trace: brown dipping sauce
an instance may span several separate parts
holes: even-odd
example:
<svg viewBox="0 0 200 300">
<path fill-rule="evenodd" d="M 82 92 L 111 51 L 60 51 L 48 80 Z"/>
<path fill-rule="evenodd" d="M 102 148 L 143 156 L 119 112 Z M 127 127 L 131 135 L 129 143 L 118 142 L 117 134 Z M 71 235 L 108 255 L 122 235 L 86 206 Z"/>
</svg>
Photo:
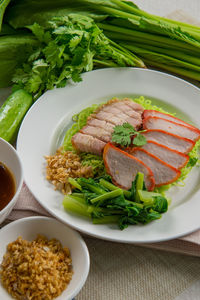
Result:
<svg viewBox="0 0 200 300">
<path fill-rule="evenodd" d="M 2 210 L 9 202 L 13 197 L 15 193 L 15 189 L 16 190 L 14 177 L 10 170 L 1 162 L 0 163 L 0 210 Z"/>
</svg>

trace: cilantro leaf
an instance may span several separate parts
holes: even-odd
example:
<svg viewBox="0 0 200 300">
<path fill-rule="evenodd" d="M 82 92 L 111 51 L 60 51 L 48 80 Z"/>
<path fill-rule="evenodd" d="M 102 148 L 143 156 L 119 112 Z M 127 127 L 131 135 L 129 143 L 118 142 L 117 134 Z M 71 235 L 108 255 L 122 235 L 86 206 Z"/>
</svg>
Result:
<svg viewBox="0 0 200 300">
<path fill-rule="evenodd" d="M 122 146 L 128 147 L 131 143 L 136 146 L 141 146 L 145 144 L 146 144 L 146 138 L 137 131 L 135 129 L 132 125 L 128 123 L 124 123 L 123 125 L 118 125 L 114 127 L 114 130 L 112 134 L 112 142 L 114 142 Z M 135 136 L 133 140 L 133 143 L 132 140 L 132 136 Z"/>
<path fill-rule="evenodd" d="M 33 34 L 39 42 L 38 48 L 33 51 L 27 60 L 27 63 L 17 70 L 12 79 L 16 86 L 20 86 L 25 89 L 28 93 L 32 94 L 35 100 L 43 93 L 47 90 L 56 87 L 64 87 L 70 79 L 75 82 L 81 81 L 81 73 L 90 71 L 97 67 L 111 67 L 136 66 L 136 61 L 135 56 L 130 52 L 107 38 L 102 31 L 96 24 L 93 19 L 84 15 L 74 14 L 70 14 L 66 16 L 55 17 L 49 21 L 48 26 L 44 27 L 36 23 L 26 27 L 31 30 Z M 126 133 L 122 138 L 122 143 L 125 145 L 130 143 L 130 139 Z M 129 132 L 132 133 L 132 127 Z"/>
<path fill-rule="evenodd" d="M 147 143 L 145 136 L 144 136 L 139 133 L 134 137 L 133 144 L 133 145 L 138 146 L 142 146 Z"/>
<path fill-rule="evenodd" d="M 123 146 L 127 146 L 131 144 L 131 136 L 136 132 L 134 128 L 131 124 L 127 123 L 122 124 L 124 125 L 118 125 L 114 127 L 114 130 L 112 134 L 112 141 Z"/>
</svg>

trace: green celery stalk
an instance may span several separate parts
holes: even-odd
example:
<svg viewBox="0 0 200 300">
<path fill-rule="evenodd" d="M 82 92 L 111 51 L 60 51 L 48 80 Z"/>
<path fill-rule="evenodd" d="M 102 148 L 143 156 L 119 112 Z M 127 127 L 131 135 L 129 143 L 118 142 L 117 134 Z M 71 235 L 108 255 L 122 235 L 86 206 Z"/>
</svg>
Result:
<svg viewBox="0 0 200 300">
<path fill-rule="evenodd" d="M 101 185 L 108 189 L 112 191 L 119 189 L 118 187 L 109 182 L 102 178 L 103 179 L 99 179 L 101 180 L 99 181 Z M 123 193 L 125 197 L 130 198 L 131 192 L 122 189 Z"/>
<path fill-rule="evenodd" d="M 111 40 L 109 40 L 110 44 L 114 46 L 119 53 L 120 54 L 124 55 L 125 52 L 128 58 L 129 56 L 130 61 L 137 67 L 145 68 L 145 66 L 142 60 L 135 55 L 129 51 L 128 52 L 126 47 L 122 47 L 118 44 Z"/>
<path fill-rule="evenodd" d="M 172 57 L 167 55 L 162 54 L 147 50 L 146 49 L 137 47 L 133 45 L 126 45 L 127 48 L 135 53 L 144 59 L 150 60 L 153 61 L 164 64 L 165 65 L 169 65 L 169 66 L 185 68 L 186 70 L 197 71 L 195 72 L 200 72 L 200 67 L 196 65 L 191 64 L 186 62 Z M 197 78 L 193 78 L 191 79 L 195 79 Z"/>
<path fill-rule="evenodd" d="M 100 203 L 106 200 L 114 198 L 123 194 L 123 191 L 122 190 L 118 188 L 119 189 L 113 190 L 115 191 L 108 192 L 103 195 L 101 195 L 97 197 L 90 200 L 92 204 L 99 202 Z"/>
<path fill-rule="evenodd" d="M 197 28 L 197 26 L 174 20 L 162 17 L 147 13 L 147 12 L 131 5 L 129 5 L 125 2 L 118 0 L 113 0 L 113 2 L 125 11 L 138 16 L 143 17 L 161 22 L 162 21 L 171 25 L 177 25 L 185 29 L 185 30 L 189 30 L 197 32 L 200 32 L 200 29 Z"/>
<path fill-rule="evenodd" d="M 69 177 L 68 180 L 69 183 L 74 187 L 80 190 L 82 190 L 82 188 L 80 184 L 78 184 L 78 182 L 73 178 Z"/>
<path fill-rule="evenodd" d="M 102 195 L 106 194 L 107 192 L 99 187 L 96 186 L 89 183 L 83 182 L 85 183 L 81 185 L 85 187 L 88 189 L 93 192 L 97 194 Z"/>
<path fill-rule="evenodd" d="M 153 61 L 149 59 L 143 59 L 144 61 L 147 65 L 157 67 L 163 70 L 166 70 L 171 72 L 175 74 L 178 74 L 185 77 L 189 77 L 188 78 L 200 81 L 200 76 L 199 72 L 196 72 L 191 70 L 187 70 L 187 69 L 175 66 L 171 66 L 157 61 Z"/>
<path fill-rule="evenodd" d="M 92 217 L 88 211 L 88 205 L 84 204 L 79 201 L 77 201 L 74 197 L 67 195 L 66 195 L 63 200 L 63 205 L 64 209 L 73 213 L 90 218 Z"/>
<path fill-rule="evenodd" d="M 133 39 L 138 38 L 140 42 L 141 41 L 151 44 L 155 42 L 157 46 L 163 45 L 163 47 L 171 47 L 178 48 L 181 50 L 187 50 L 196 52 L 197 54 L 199 53 L 199 49 L 198 49 L 194 46 L 186 43 L 182 41 L 175 40 L 168 37 L 150 33 L 148 32 L 144 32 L 128 28 L 126 28 L 119 26 L 102 23 L 98 23 L 98 27 L 102 29 L 103 29 L 110 39 L 124 39 L 128 41 L 131 41 L 129 40 L 136 41 Z"/>
<path fill-rule="evenodd" d="M 141 189 L 139 189 L 138 192 L 139 199 L 143 202 L 145 206 L 148 205 L 152 205 L 154 202 L 154 197 L 157 196 L 162 196 L 162 195 L 158 193 L 145 191 Z"/>
<path fill-rule="evenodd" d="M 144 174 L 140 172 L 137 173 L 136 189 L 135 198 L 135 202 L 140 202 L 140 197 L 138 193 L 138 190 L 142 190 L 143 189 L 144 181 Z"/>
<path fill-rule="evenodd" d="M 167 49 L 155 46 L 146 45 L 137 43 L 134 43 L 134 46 L 155 52 L 163 54 L 165 54 L 172 57 L 177 58 L 180 60 L 190 63 L 197 66 L 200 66 L 200 57 L 194 56 L 194 53 L 193 56 L 192 56 L 188 54 L 183 52 L 184 51 L 178 51 L 175 49 Z"/>
<path fill-rule="evenodd" d="M 99 66 L 109 67 L 114 68 L 112 67 L 117 67 L 119 66 L 115 63 L 109 60 L 105 60 L 95 59 L 93 60 L 95 65 L 97 66 L 101 65 Z"/>
<path fill-rule="evenodd" d="M 71 194 L 71 196 L 84 199 L 84 195 L 82 193 L 78 193 L 74 192 Z"/>
<path fill-rule="evenodd" d="M 133 14 L 128 13 L 108 7 L 101 6 L 100 10 L 112 15 L 116 17 L 120 17 L 129 19 L 129 21 L 143 31 L 145 31 L 166 36 L 168 36 L 173 39 L 179 40 L 192 45 L 196 47 L 200 48 L 200 33 L 195 31 L 185 29 L 184 27 L 179 27 L 176 25 L 165 22 L 161 22 L 155 18 L 146 17 L 143 16 L 139 17 Z"/>
<path fill-rule="evenodd" d="M 87 205 L 86 201 L 85 201 L 84 197 L 79 197 L 81 196 L 75 195 L 74 193 L 70 195 L 69 194 L 70 198 L 72 198 L 78 202 L 83 204 L 86 205 Z"/>
</svg>

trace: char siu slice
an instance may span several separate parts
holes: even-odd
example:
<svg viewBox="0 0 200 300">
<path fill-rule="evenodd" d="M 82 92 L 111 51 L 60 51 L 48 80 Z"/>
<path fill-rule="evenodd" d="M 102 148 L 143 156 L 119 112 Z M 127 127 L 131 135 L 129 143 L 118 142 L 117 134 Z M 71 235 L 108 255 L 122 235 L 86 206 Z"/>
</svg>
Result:
<svg viewBox="0 0 200 300">
<path fill-rule="evenodd" d="M 165 162 L 166 163 L 178 169 L 180 169 L 184 167 L 187 163 L 189 159 L 189 156 L 180 152 L 171 149 L 154 141 L 148 141 L 146 144 L 141 147 L 143 149 L 154 155 Z"/>
<path fill-rule="evenodd" d="M 147 141 L 153 141 L 158 142 L 158 143 L 175 150 L 186 154 L 190 152 L 193 148 L 195 144 L 195 142 L 190 140 L 171 133 L 167 132 L 163 130 L 149 129 L 142 133 L 145 137 L 146 137 Z"/>
<path fill-rule="evenodd" d="M 150 117 L 152 116 L 145 118 L 143 121 L 143 125 L 144 129 L 158 129 L 163 130 L 167 132 L 175 134 L 182 137 L 187 138 L 193 141 L 197 141 L 200 137 L 200 131 L 197 129 L 196 129 L 180 124 L 162 118 L 156 117 Z"/>
<path fill-rule="evenodd" d="M 147 166 L 151 169 L 155 179 L 155 186 L 160 186 L 169 184 L 177 180 L 181 174 L 179 170 L 166 163 L 147 151 L 143 149 L 139 148 L 133 148 L 131 152 L 132 155 L 136 158 L 140 160 Z"/>
<path fill-rule="evenodd" d="M 146 118 L 150 116 L 155 117 L 153 116 L 158 117 L 171 121 L 172 121 L 176 123 L 191 127 L 192 128 L 198 130 L 200 130 L 190 124 L 185 122 L 182 120 L 176 117 L 169 114 L 164 113 L 154 110 L 144 110 L 143 115 L 144 118 Z"/>
<path fill-rule="evenodd" d="M 144 174 L 144 178 L 145 184 L 148 190 L 154 190 L 154 178 L 151 169 L 140 160 L 131 155 L 124 151 L 116 147 L 110 143 L 107 143 L 104 149 L 103 156 L 105 166 L 108 173 L 112 178 L 113 182 L 118 186 L 125 189 L 130 189 L 132 185 L 132 181 L 134 180 L 137 173 L 140 172 Z"/>
</svg>

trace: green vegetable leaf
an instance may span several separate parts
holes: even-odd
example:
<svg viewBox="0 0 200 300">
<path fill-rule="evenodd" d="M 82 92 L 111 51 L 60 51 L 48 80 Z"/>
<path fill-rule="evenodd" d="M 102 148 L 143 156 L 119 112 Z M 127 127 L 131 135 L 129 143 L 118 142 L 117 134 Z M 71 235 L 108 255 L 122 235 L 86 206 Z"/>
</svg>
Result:
<svg viewBox="0 0 200 300">
<path fill-rule="evenodd" d="M 141 135 L 142 134 L 138 134 L 134 137 L 133 144 L 136 146 L 144 146 L 142 145 L 146 144 L 147 140 L 146 140 L 145 136 Z"/>
<path fill-rule="evenodd" d="M 86 71 L 91 71 L 98 64 L 114 66 L 135 66 L 138 59 L 127 50 L 107 38 L 99 27 L 95 23 L 92 18 L 83 15 L 75 14 L 70 14 L 60 17 L 56 17 L 49 21 L 48 26 L 44 27 L 36 23 L 27 27 L 32 31 L 39 43 L 39 45 L 35 52 L 32 52 L 26 65 L 20 68 L 13 76 L 13 81 L 19 85 L 23 83 L 26 90 L 33 95 L 35 99 L 47 90 L 55 87 L 64 87 L 70 78 L 75 82 L 81 81 L 81 74 Z M 33 80 L 36 80 L 35 85 Z"/>
<path fill-rule="evenodd" d="M 123 125 L 118 125 L 114 127 L 114 130 L 112 134 L 112 142 L 114 142 L 121 145 L 126 147 L 133 143 L 133 145 L 137 146 L 141 146 L 145 144 L 146 142 L 146 138 L 137 131 L 135 129 L 132 125 L 128 123 L 124 123 Z M 132 136 L 134 136 L 135 134 L 135 136 L 132 143 Z"/>
<path fill-rule="evenodd" d="M 198 161 L 198 158 L 196 157 L 190 157 L 189 160 L 188 164 L 186 165 L 192 167 L 196 165 Z"/>
<path fill-rule="evenodd" d="M 114 127 L 114 130 L 112 134 L 112 142 L 114 142 L 123 146 L 129 146 L 131 143 L 131 136 L 135 134 L 136 132 L 136 131 L 133 126 L 128 123 L 124 123 L 123 125 L 118 125 Z"/>
<path fill-rule="evenodd" d="M 168 202 L 166 198 L 162 196 L 158 196 L 154 197 L 155 200 L 154 201 L 153 208 L 156 212 L 163 213 L 167 211 L 168 209 Z"/>
<path fill-rule="evenodd" d="M 32 24 L 34 25 L 27 26 L 28 29 L 30 29 L 40 42 L 43 42 L 47 44 L 51 41 L 51 36 L 50 32 L 46 31 L 45 31 L 43 27 L 36 23 Z"/>
</svg>

